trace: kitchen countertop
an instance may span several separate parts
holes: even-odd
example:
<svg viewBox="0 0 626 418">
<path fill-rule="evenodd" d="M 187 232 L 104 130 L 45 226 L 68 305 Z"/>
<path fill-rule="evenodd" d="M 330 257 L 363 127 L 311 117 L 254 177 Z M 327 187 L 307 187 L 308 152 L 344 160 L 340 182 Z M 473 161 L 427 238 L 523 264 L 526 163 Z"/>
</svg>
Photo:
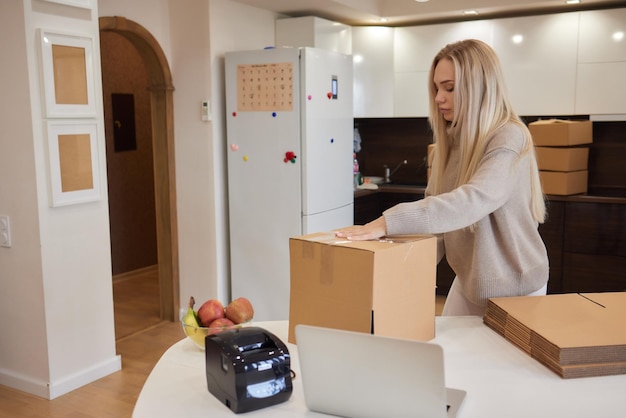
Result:
<svg viewBox="0 0 626 418">
<path fill-rule="evenodd" d="M 426 187 L 425 185 L 414 185 L 392 184 L 381 184 L 377 190 L 373 190 L 363 189 L 355 190 L 354 195 L 354 199 L 372 194 L 383 193 L 411 193 L 423 195 Z M 601 203 L 622 204 L 626 204 L 626 197 L 597 196 L 595 195 L 580 194 L 567 196 L 555 195 L 546 195 L 546 198 L 551 201 L 580 202 L 578 203 Z"/>
<path fill-rule="evenodd" d="M 359 189 L 355 190 L 354 195 L 355 198 L 368 195 L 380 193 L 410 193 L 419 194 L 423 195 L 425 190 L 426 185 L 413 185 L 391 184 L 381 184 L 378 189 L 374 190 L 366 189 Z"/>
</svg>

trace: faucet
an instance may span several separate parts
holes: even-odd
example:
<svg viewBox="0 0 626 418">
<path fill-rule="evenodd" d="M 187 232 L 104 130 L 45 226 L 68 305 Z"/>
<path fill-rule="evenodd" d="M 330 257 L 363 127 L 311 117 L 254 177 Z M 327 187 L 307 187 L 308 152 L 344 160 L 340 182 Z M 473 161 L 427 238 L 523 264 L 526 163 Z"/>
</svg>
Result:
<svg viewBox="0 0 626 418">
<path fill-rule="evenodd" d="M 406 165 L 408 163 L 406 159 L 401 162 L 392 170 L 391 171 L 388 165 L 384 165 L 385 172 L 384 177 L 384 183 L 390 183 L 391 181 L 391 177 L 402 165 Z"/>
</svg>

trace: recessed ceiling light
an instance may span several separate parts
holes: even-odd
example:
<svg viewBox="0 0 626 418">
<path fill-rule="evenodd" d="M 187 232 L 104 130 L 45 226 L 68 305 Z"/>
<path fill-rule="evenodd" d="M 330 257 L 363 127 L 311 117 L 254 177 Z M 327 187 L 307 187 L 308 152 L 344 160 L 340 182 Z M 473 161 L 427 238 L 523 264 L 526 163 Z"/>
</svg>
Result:
<svg viewBox="0 0 626 418">
<path fill-rule="evenodd" d="M 430 1 L 428 0 L 414 0 L 417 2 L 424 3 Z"/>
<path fill-rule="evenodd" d="M 478 12 L 475 10 L 467 10 L 463 12 L 463 14 L 469 16 L 474 15 L 478 15 Z"/>
<path fill-rule="evenodd" d="M 579 4 L 580 2 L 580 0 L 566 0 L 565 3 L 568 4 Z"/>
<path fill-rule="evenodd" d="M 381 19 L 380 17 L 380 22 L 383 22 L 384 23 L 388 22 L 388 19 L 383 17 Z"/>
<path fill-rule="evenodd" d="M 624 39 L 624 32 L 620 31 L 613 33 L 612 38 L 616 41 L 620 41 Z"/>
</svg>

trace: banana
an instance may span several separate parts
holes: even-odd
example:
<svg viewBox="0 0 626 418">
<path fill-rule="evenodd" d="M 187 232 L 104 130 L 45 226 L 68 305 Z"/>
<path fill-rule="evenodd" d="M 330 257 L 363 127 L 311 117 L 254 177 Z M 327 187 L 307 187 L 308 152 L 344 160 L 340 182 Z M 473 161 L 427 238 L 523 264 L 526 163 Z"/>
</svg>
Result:
<svg viewBox="0 0 626 418">
<path fill-rule="evenodd" d="M 200 322 L 195 311 L 193 307 L 195 303 L 195 299 L 191 295 L 189 302 L 187 311 L 185 315 L 182 320 L 183 324 L 183 328 L 186 335 L 197 345 L 202 348 L 204 348 L 204 345 L 206 333 L 203 332 L 203 330 L 199 329 L 201 327 Z"/>
</svg>

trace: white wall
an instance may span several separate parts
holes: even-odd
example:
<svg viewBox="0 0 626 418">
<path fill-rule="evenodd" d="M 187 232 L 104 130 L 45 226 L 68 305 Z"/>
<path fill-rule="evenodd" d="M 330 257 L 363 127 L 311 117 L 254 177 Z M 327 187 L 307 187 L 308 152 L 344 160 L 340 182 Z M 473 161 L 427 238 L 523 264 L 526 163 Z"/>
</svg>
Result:
<svg viewBox="0 0 626 418">
<path fill-rule="evenodd" d="M 2 137 L 7 162 L 0 178 L 2 202 L 0 212 L 12 218 L 13 247 L 3 250 L 2 291 L 0 295 L 2 350 L 0 357 L 0 382 L 47 398 L 53 398 L 120 369 L 121 362 L 115 351 L 108 213 L 106 187 L 102 187 L 102 197 L 99 201 L 78 205 L 51 208 L 49 204 L 46 138 L 46 119 L 43 107 L 38 29 L 42 28 L 62 32 L 70 32 L 92 37 L 94 54 L 95 100 L 98 116 L 92 119 L 98 123 L 97 138 L 102 186 L 106 184 L 102 109 L 97 15 L 94 11 L 29 0 L 11 0 L 2 3 L 2 37 L 13 40 L 10 47 L 5 41 L 2 48 L 13 49 L 14 61 L 3 60 L 3 71 L 16 73 L 2 77 L 10 93 L 1 95 L 0 101 L 8 112 L 1 112 L 3 126 L 15 126 L 16 134 Z"/>
<path fill-rule="evenodd" d="M 13 57 L 11 61 L 4 59 L 0 62 L 0 124 L 4 127 L 0 136 L 0 214 L 10 216 L 12 248 L 0 248 L 0 360 L 0 383 L 14 387 L 31 388 L 42 387 L 48 380 L 48 366 L 42 268 L 40 246 L 34 144 L 30 104 L 24 4 L 21 0 L 0 1 L 0 56 Z"/>
</svg>

